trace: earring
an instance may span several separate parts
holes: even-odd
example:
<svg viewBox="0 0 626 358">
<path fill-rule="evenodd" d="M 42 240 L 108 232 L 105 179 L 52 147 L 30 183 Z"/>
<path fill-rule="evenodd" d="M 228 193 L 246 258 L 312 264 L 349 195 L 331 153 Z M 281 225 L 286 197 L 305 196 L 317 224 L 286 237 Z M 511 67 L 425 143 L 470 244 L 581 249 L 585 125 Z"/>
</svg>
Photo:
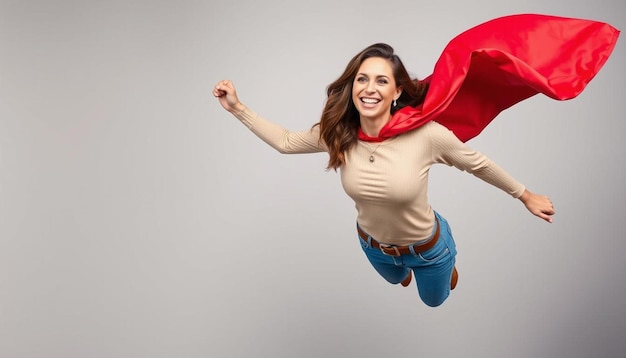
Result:
<svg viewBox="0 0 626 358">
<path fill-rule="evenodd" d="M 395 98 L 393 101 L 393 107 L 396 107 L 397 106 L 397 102 Z"/>
</svg>

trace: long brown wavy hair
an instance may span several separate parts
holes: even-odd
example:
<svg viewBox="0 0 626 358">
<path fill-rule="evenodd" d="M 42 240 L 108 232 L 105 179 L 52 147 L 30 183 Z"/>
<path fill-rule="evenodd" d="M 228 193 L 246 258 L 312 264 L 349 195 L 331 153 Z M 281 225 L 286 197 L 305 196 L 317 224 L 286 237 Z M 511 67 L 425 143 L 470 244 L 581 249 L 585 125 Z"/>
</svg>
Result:
<svg viewBox="0 0 626 358">
<path fill-rule="evenodd" d="M 394 53 L 394 49 L 387 44 L 379 43 L 368 46 L 350 60 L 341 76 L 327 87 L 327 99 L 320 120 L 316 125 L 320 125 L 320 140 L 328 147 L 329 159 L 327 169 L 336 169 L 345 163 L 345 154 L 358 140 L 358 130 L 360 126 L 360 119 L 359 114 L 352 100 L 352 89 L 354 80 L 363 61 L 368 58 L 379 57 L 388 60 L 391 65 L 394 78 L 397 86 L 402 88 L 401 96 L 397 100 L 397 105 L 391 107 L 391 114 L 406 106 L 416 106 L 422 103 L 426 94 L 428 86 L 417 79 L 411 78 L 399 57 Z"/>
</svg>

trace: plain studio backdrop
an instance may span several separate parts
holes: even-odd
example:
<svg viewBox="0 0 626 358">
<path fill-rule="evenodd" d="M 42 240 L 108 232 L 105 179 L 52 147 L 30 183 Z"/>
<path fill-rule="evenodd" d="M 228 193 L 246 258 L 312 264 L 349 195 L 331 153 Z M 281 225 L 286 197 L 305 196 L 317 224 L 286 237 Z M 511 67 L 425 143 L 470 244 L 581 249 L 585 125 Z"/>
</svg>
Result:
<svg viewBox="0 0 626 358">
<path fill-rule="evenodd" d="M 622 38 L 608 62 L 578 98 L 561 102 L 538 95 L 502 113 L 481 135 L 467 143 L 496 161 L 532 191 L 549 195 L 557 211 L 552 225 L 530 215 L 519 201 L 466 173 L 441 165 L 432 169 L 430 195 L 432 206 L 450 220 L 458 247 L 459 285 L 442 307 L 429 308 L 419 300 L 415 289 L 389 285 L 373 271 L 360 249 L 356 234 L 354 205 L 343 191 L 337 173 L 325 170 L 327 154 L 280 155 L 222 109 L 210 93 L 217 80 L 233 79 L 242 102 L 266 118 L 292 130 L 307 129 L 320 119 L 327 85 L 336 79 L 352 56 L 372 42 L 391 43 L 414 76 L 426 77 L 449 39 L 468 28 L 496 17 L 517 13 L 538 13 L 598 20 L 626 30 L 626 4 L 622 1 L 383 1 L 30 1 L 2 1 L 0 8 L 0 358 L 157 357 L 622 357 L 626 356 L 626 228 L 624 95 L 626 52 Z"/>
</svg>

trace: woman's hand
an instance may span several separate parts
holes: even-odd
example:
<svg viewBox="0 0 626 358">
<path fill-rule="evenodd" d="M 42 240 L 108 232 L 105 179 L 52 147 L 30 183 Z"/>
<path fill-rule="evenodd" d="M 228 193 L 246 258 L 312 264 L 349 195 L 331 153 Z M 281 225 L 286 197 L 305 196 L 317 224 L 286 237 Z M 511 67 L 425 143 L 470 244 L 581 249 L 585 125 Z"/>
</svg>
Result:
<svg viewBox="0 0 626 358">
<path fill-rule="evenodd" d="M 544 195 L 535 194 L 527 190 L 526 189 L 522 195 L 519 198 L 530 212 L 535 215 L 541 218 L 550 223 L 552 223 L 552 218 L 551 216 L 555 214 L 555 211 L 552 203 L 548 197 Z"/>
<path fill-rule="evenodd" d="M 244 107 L 239 100 L 234 86 L 232 82 L 228 80 L 224 80 L 218 82 L 215 86 L 213 91 L 213 95 L 217 98 L 220 104 L 223 108 L 229 112 L 240 111 L 245 109 L 245 105 Z"/>
</svg>

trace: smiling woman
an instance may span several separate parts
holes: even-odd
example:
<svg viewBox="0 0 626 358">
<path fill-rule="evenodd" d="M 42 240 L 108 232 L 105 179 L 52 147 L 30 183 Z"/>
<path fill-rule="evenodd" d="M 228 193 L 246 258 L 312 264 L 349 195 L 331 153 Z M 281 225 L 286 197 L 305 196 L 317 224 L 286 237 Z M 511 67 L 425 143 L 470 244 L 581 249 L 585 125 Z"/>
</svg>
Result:
<svg viewBox="0 0 626 358">
<path fill-rule="evenodd" d="M 443 303 L 457 284 L 458 274 L 455 265 L 457 252 L 451 229 L 445 218 L 430 206 L 427 193 L 429 169 L 435 164 L 445 164 L 470 173 L 521 201 L 531 213 L 550 223 L 555 209 L 549 198 L 532 192 L 487 157 L 466 145 L 459 135 L 470 133 L 462 130 L 455 132 L 442 123 L 459 124 L 455 109 L 461 107 L 468 119 L 483 116 L 480 123 L 484 126 L 501 110 L 534 94 L 542 83 L 554 83 L 549 77 L 540 77 L 545 71 L 532 71 L 535 57 L 541 56 L 539 63 L 557 63 L 547 73 L 574 73 L 565 85 L 559 84 L 558 88 L 543 87 L 543 93 L 559 99 L 576 96 L 600 68 L 611 52 L 619 31 L 601 23 L 536 15 L 521 15 L 501 19 L 474 28 L 456 38 L 442 55 L 438 71 L 426 80 L 412 79 L 391 46 L 380 43 L 369 46 L 352 58 L 341 76 L 328 86 L 326 103 L 320 121 L 309 130 L 291 132 L 259 116 L 240 102 L 233 83 L 227 80 L 218 82 L 213 91 L 223 108 L 231 113 L 263 140 L 282 153 L 329 152 L 328 169 L 339 169 L 344 191 L 354 200 L 357 213 L 357 231 L 361 247 L 375 270 L 388 282 L 408 287 L 414 274 L 419 296 L 426 305 L 434 307 Z M 520 42 L 519 37 L 576 46 L 580 54 L 593 53 L 584 64 L 562 61 L 560 52 L 535 54 L 523 51 L 534 47 Z M 516 30 L 510 39 L 492 27 Z M 481 60 L 470 69 L 464 58 Z M 468 90 L 479 88 L 488 87 L 466 98 Z M 459 67 L 460 75 L 450 77 Z M 489 47 L 488 54 L 479 45 Z M 480 124 L 471 130 L 480 132 Z M 577 73 L 578 68 L 592 69 Z M 498 32 L 498 39 L 489 37 Z"/>
<path fill-rule="evenodd" d="M 405 106 L 414 107 L 419 105 L 423 102 L 428 86 L 424 83 L 410 77 L 404 65 L 391 46 L 379 42 L 368 47 L 356 55 L 350 60 L 343 73 L 339 78 L 328 86 L 327 91 L 328 98 L 319 124 L 321 137 L 328 146 L 329 158 L 328 168 L 338 169 L 345 160 L 344 153 L 356 143 L 358 134 L 372 133 L 375 137 L 381 128 L 387 123 L 394 112 Z M 380 104 L 368 108 L 364 105 L 371 105 L 380 100 Z M 382 96 L 389 91 L 388 99 Z"/>
<path fill-rule="evenodd" d="M 372 57 L 363 61 L 355 79 L 353 86 L 353 95 L 352 99 L 363 122 L 361 125 L 364 132 L 373 136 L 377 135 L 380 129 L 387 122 L 390 112 L 392 102 L 396 102 L 402 91 L 402 87 L 396 85 L 394 76 L 392 72 L 391 64 L 383 58 L 377 57 Z"/>
<path fill-rule="evenodd" d="M 352 99 L 360 115 L 362 131 L 371 136 L 376 136 L 385 123 L 388 121 L 391 110 L 392 103 L 396 103 L 402 92 L 402 87 L 396 84 L 390 61 L 380 57 L 372 57 L 363 61 L 354 81 L 352 93 Z"/>
</svg>

